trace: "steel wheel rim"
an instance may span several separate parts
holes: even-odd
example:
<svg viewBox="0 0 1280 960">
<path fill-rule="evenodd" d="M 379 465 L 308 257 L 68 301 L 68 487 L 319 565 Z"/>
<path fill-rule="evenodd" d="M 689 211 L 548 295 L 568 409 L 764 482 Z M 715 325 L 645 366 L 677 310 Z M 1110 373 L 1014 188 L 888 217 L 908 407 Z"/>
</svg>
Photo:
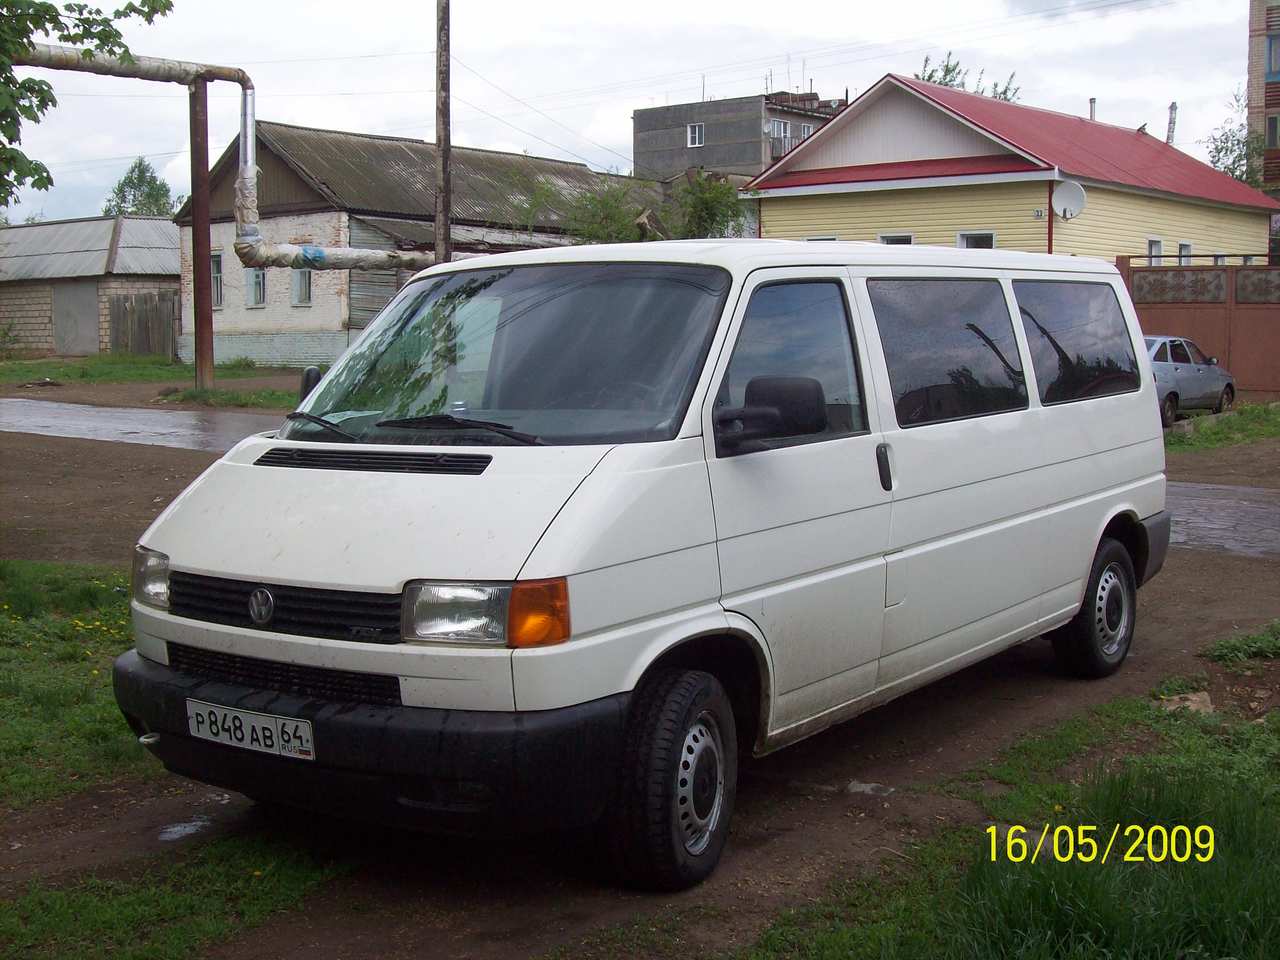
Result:
<svg viewBox="0 0 1280 960">
<path fill-rule="evenodd" d="M 721 819 L 724 800 L 724 753 L 718 723 L 710 712 L 702 711 L 688 729 L 683 740 L 675 781 L 675 814 L 677 827 L 684 850 L 693 855 L 700 855 L 708 847 Z"/>
<path fill-rule="evenodd" d="M 1095 630 L 1100 642 L 1101 651 L 1108 659 L 1117 656 L 1123 647 L 1132 619 L 1132 596 L 1122 569 L 1118 563 L 1111 563 L 1104 570 L 1100 578 L 1094 601 Z"/>
</svg>

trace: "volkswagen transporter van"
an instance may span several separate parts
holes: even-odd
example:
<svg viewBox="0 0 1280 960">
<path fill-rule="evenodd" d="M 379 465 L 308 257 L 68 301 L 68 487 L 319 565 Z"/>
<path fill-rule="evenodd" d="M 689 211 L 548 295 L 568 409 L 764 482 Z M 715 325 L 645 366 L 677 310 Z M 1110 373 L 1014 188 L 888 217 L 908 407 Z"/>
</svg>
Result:
<svg viewBox="0 0 1280 960">
<path fill-rule="evenodd" d="M 169 770 L 264 800 L 431 828 L 603 826 L 627 880 L 657 888 L 684 887 L 707 877 L 721 855 L 733 811 L 739 755 L 769 753 L 1027 639 L 1049 633 L 1060 661 L 1076 675 L 1101 678 L 1121 666 L 1134 638 L 1137 589 L 1162 567 L 1170 533 L 1155 381 L 1129 296 L 1112 266 L 1081 258 L 905 246 L 742 240 L 578 247 L 494 256 L 433 267 L 409 282 L 277 431 L 245 438 L 164 510 L 135 549 L 132 608 L 136 647 L 115 663 L 115 695 L 130 725 Z"/>
</svg>

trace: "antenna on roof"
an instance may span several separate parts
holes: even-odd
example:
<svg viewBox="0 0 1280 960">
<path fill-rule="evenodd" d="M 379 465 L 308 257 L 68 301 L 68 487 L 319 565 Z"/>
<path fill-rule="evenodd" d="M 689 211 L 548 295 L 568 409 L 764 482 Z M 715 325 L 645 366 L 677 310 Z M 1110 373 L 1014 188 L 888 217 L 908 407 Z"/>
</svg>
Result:
<svg viewBox="0 0 1280 960">
<path fill-rule="evenodd" d="M 1144 122 L 1137 130 L 1136 132 L 1142 134 L 1147 134 L 1147 123 Z"/>
</svg>

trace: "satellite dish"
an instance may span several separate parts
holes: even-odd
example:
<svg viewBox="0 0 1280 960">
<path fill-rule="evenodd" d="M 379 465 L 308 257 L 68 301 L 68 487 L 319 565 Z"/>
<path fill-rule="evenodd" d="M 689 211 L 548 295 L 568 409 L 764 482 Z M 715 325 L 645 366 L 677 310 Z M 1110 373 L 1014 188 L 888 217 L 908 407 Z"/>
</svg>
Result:
<svg viewBox="0 0 1280 960">
<path fill-rule="evenodd" d="M 1064 221 L 1069 221 L 1080 215 L 1085 209 L 1087 200 L 1085 190 L 1078 182 L 1066 180 L 1056 184 L 1052 192 L 1052 206 L 1055 213 Z"/>
</svg>

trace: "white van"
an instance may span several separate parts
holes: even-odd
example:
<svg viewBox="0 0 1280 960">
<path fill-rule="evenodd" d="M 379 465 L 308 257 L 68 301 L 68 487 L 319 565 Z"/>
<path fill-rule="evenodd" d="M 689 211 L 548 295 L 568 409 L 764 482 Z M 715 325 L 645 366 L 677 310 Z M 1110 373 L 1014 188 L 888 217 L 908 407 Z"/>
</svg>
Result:
<svg viewBox="0 0 1280 960">
<path fill-rule="evenodd" d="M 1071 672 L 1098 678 L 1122 664 L 1134 634 L 1137 588 L 1161 568 L 1169 541 L 1162 435 L 1151 369 L 1128 293 L 1111 265 L 1079 258 L 905 246 L 744 240 L 577 247 L 494 256 L 433 267 L 410 281 L 278 431 L 244 439 L 165 509 L 136 548 L 132 609 L 137 647 L 115 663 L 115 695 L 131 726 L 171 771 L 266 800 L 441 829 L 537 824 L 582 829 L 603 822 L 627 880 L 674 889 L 706 878 L 722 853 L 734 805 L 739 751 L 762 755 L 1047 631 Z"/>
</svg>

